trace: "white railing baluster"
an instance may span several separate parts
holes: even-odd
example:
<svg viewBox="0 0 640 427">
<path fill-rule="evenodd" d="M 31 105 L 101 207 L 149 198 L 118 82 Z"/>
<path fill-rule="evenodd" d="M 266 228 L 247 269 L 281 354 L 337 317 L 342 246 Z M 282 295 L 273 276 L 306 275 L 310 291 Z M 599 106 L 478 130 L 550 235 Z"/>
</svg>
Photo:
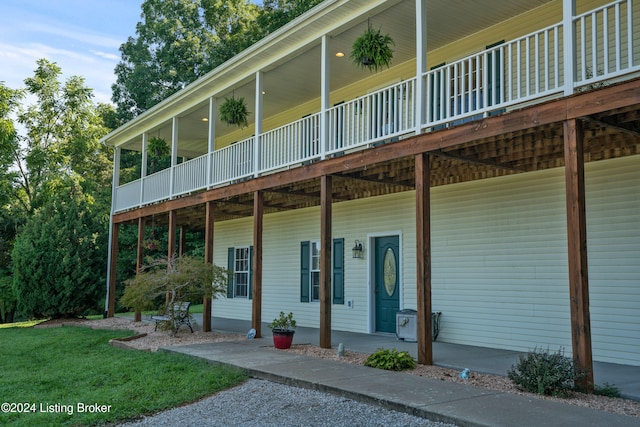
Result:
<svg viewBox="0 0 640 427">
<path fill-rule="evenodd" d="M 634 58 L 633 51 L 633 33 L 634 35 L 633 28 L 634 30 L 633 23 L 633 19 L 632 2 L 627 0 L 627 34 L 628 54 L 627 52 L 628 58 L 627 67 L 631 69 L 634 65 L 633 56 Z"/>
</svg>

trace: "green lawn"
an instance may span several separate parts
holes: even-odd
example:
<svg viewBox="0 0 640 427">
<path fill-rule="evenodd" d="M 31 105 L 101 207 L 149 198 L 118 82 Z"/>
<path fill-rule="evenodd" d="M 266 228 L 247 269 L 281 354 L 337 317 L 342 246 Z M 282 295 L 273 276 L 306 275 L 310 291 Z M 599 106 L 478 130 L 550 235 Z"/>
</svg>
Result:
<svg viewBox="0 0 640 427">
<path fill-rule="evenodd" d="M 10 405 L 7 409 L 21 412 L 8 412 L 4 403 L 0 415 L 0 425 L 23 426 L 100 425 L 155 412 L 190 402 L 240 383 L 247 378 L 242 372 L 228 368 L 214 366 L 204 361 L 183 355 L 163 352 L 145 352 L 115 348 L 108 344 L 109 339 L 131 335 L 130 331 L 96 330 L 80 327 L 62 327 L 58 328 L 16 328 L 0 329 L 0 397 Z"/>
</svg>

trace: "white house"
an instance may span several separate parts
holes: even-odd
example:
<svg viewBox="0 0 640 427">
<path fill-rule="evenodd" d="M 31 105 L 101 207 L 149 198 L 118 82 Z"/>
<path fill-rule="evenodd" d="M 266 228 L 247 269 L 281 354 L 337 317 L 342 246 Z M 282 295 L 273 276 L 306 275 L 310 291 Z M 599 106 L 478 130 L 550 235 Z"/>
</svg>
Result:
<svg viewBox="0 0 640 427">
<path fill-rule="evenodd" d="M 640 34 L 640 1 L 530 0 L 453 2 L 449 0 L 327 0 L 292 22 L 104 138 L 115 150 L 108 314 L 113 316 L 118 226 L 137 222 L 142 232 L 151 219 L 170 226 L 170 252 L 176 251 L 175 227 L 206 229 L 206 261 L 230 267 L 233 273 L 227 297 L 213 301 L 213 312 L 220 317 L 250 319 L 260 335 L 260 321 L 273 319 L 280 311 L 293 311 L 300 326 L 319 327 L 321 346 L 331 346 L 331 329 L 374 334 L 397 332 L 396 313 L 404 309 L 416 309 L 419 363 L 432 363 L 431 311 L 442 311 L 440 341 L 514 350 L 564 346 L 580 367 L 590 368 L 593 360 L 640 366 Z M 392 66 L 377 72 L 362 70 L 349 58 L 352 43 L 369 25 L 394 39 Z M 154 136 L 171 142 L 172 167 L 147 175 L 147 142 Z M 230 96 L 247 100 L 249 127 L 228 126 L 219 119 L 219 106 Z M 133 182 L 119 182 L 121 150 L 141 151 L 142 175 Z M 205 329 L 211 308 L 206 302 Z"/>
</svg>

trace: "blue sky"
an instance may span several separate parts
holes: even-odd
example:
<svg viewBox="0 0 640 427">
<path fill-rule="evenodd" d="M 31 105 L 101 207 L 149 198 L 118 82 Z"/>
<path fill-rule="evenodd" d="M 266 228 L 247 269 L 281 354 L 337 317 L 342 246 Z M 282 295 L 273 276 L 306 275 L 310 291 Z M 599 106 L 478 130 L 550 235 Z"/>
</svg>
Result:
<svg viewBox="0 0 640 427">
<path fill-rule="evenodd" d="M 84 77 L 87 85 L 94 90 L 95 102 L 110 102 L 111 94 L 111 86 L 115 81 L 114 69 L 120 58 L 119 46 L 126 41 L 129 36 L 135 36 L 135 25 L 140 19 L 142 0 L 0 0 L 0 79 L 10 88 L 22 88 L 24 79 L 32 76 L 39 58 L 45 58 L 58 64 L 62 69 L 64 81 L 68 76 L 77 75 Z"/>
</svg>

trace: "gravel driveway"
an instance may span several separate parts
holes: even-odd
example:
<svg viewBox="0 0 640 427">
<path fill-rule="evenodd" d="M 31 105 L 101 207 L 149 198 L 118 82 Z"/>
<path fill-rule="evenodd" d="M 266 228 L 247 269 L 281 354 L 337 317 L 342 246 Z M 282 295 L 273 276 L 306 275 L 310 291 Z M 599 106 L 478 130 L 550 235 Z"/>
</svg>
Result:
<svg viewBox="0 0 640 427">
<path fill-rule="evenodd" d="M 148 426 L 153 427 L 182 425 L 189 426 L 253 426 L 260 427 L 317 426 L 343 426 L 347 427 L 362 426 L 409 426 L 454 427 L 456 425 L 429 421 L 425 419 L 340 397 L 326 393 L 293 387 L 257 379 L 250 379 L 242 385 L 222 392 L 193 404 L 173 409 L 145 418 L 138 422 L 126 423 L 121 426 Z"/>
</svg>

